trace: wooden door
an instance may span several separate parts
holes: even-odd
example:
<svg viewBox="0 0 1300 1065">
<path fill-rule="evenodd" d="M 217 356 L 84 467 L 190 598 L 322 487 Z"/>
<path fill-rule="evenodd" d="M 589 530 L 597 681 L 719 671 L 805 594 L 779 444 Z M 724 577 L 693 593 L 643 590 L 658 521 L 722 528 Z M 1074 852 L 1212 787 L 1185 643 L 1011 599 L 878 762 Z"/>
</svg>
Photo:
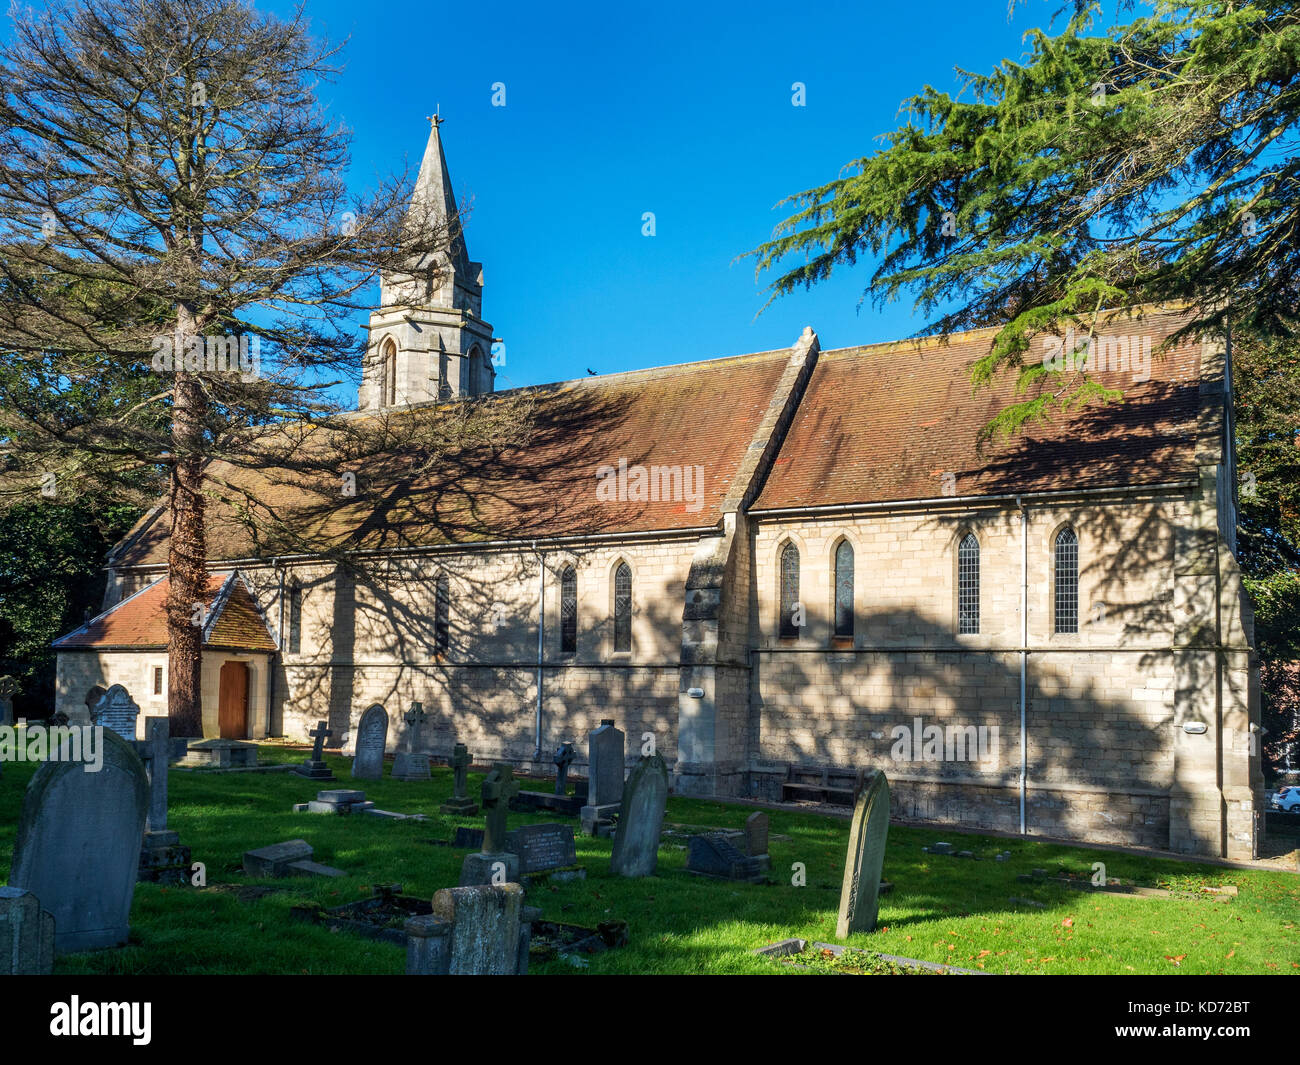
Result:
<svg viewBox="0 0 1300 1065">
<path fill-rule="evenodd" d="M 248 728 L 248 667 L 244 662 L 228 661 L 221 666 L 219 678 L 219 736 L 224 739 L 246 739 Z"/>
</svg>

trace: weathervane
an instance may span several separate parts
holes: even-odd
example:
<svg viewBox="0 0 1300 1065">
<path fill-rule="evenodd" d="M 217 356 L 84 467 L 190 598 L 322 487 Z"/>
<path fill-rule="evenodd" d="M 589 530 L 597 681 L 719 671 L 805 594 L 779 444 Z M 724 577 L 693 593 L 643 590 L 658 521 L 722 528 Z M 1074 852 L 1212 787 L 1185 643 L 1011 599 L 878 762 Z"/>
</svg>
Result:
<svg viewBox="0 0 1300 1065">
<path fill-rule="evenodd" d="M 434 114 L 426 117 L 434 128 L 438 128 L 443 121 L 440 116 L 440 104 L 436 104 Z"/>
</svg>

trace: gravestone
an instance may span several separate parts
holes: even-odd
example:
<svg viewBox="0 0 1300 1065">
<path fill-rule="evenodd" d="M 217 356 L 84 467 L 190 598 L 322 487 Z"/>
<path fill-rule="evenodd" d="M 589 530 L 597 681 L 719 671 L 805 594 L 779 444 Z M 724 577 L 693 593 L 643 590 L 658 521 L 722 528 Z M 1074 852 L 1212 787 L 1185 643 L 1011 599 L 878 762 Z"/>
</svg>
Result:
<svg viewBox="0 0 1300 1065">
<path fill-rule="evenodd" d="M 101 696 L 93 711 L 94 724 L 112 730 L 127 742 L 134 742 L 136 738 L 136 726 L 140 708 L 131 697 L 126 688 L 119 684 L 114 684 Z"/>
<path fill-rule="evenodd" d="M 305 841 L 300 839 L 288 841 L 249 851 L 243 855 L 243 868 L 245 873 L 252 877 L 279 878 L 288 875 L 288 866 L 295 862 L 309 860 L 313 857 L 313 848 Z"/>
<path fill-rule="evenodd" d="M 374 803 L 367 800 L 364 791 L 349 789 L 335 789 L 319 791 L 315 799 L 305 804 L 299 804 L 294 807 L 294 812 L 307 812 L 318 814 L 346 815 L 374 808 Z"/>
<path fill-rule="evenodd" d="M 555 796 L 567 796 L 567 775 L 570 764 L 574 761 L 575 753 L 573 744 L 566 742 L 556 750 L 553 761 L 557 768 L 556 779 L 554 790 Z"/>
<path fill-rule="evenodd" d="M 253 742 L 228 739 L 211 739 L 190 743 L 183 738 L 173 741 L 173 748 L 179 743 L 185 751 L 183 764 L 187 766 L 203 766 L 223 768 L 234 768 L 255 767 L 258 763 L 258 745 Z"/>
<path fill-rule="evenodd" d="M 362 714 L 357 731 L 356 749 L 351 774 L 354 779 L 381 780 L 389 722 L 387 713 L 381 705 L 375 703 Z"/>
<path fill-rule="evenodd" d="M 611 859 L 611 871 L 616 875 L 632 878 L 654 875 L 657 865 L 657 857 L 668 792 L 668 775 L 666 765 L 660 754 L 641 757 L 629 777 L 623 795 Z"/>
<path fill-rule="evenodd" d="M 513 769 L 509 763 L 498 763 L 483 781 L 481 788 L 481 802 L 487 816 L 481 853 L 465 856 L 459 886 L 503 883 L 518 880 L 519 857 L 507 850 L 506 829 L 509 798 L 519 790 L 519 783 L 513 779 Z"/>
<path fill-rule="evenodd" d="M 0 886 L 0 975 L 50 975 L 53 966 L 55 929 L 53 916 L 41 907 L 39 899 L 29 891 L 13 887 Z"/>
<path fill-rule="evenodd" d="M 745 851 L 748 856 L 755 857 L 768 855 L 769 818 L 767 813 L 758 811 L 748 816 L 745 823 Z"/>
<path fill-rule="evenodd" d="M 0 677 L 0 726 L 13 726 L 14 720 L 12 702 L 13 698 L 19 691 L 18 683 L 14 677 L 6 675 Z"/>
<path fill-rule="evenodd" d="M 838 918 L 836 936 L 842 939 L 854 932 L 874 930 L 878 914 L 879 888 L 889 826 L 890 794 L 884 772 L 874 771 L 860 779 L 850 829 Z"/>
<path fill-rule="evenodd" d="M 189 882 L 191 850 L 180 845 L 178 832 L 168 830 L 168 780 L 170 753 L 170 722 L 167 716 L 150 716 L 145 718 L 145 739 L 135 745 L 145 765 L 149 780 L 149 805 L 138 870 L 138 881 L 180 884 Z"/>
<path fill-rule="evenodd" d="M 576 863 L 576 851 L 573 827 L 558 823 L 542 823 L 519 827 L 508 833 L 506 849 L 519 857 L 519 875 L 525 875 L 574 867 Z"/>
<path fill-rule="evenodd" d="M 309 779 L 318 780 L 332 780 L 336 779 L 323 759 L 325 739 L 333 735 L 333 731 L 328 728 L 326 721 L 322 720 L 317 723 L 316 727 L 307 734 L 313 738 L 314 743 L 311 758 L 300 766 L 294 767 L 292 771 Z"/>
<path fill-rule="evenodd" d="M 464 816 L 475 816 L 480 808 L 467 794 L 467 772 L 472 760 L 465 744 L 457 743 L 454 747 L 452 756 L 449 763 L 453 770 L 454 786 L 454 795 L 440 806 L 440 812 Z"/>
<path fill-rule="evenodd" d="M 613 719 L 603 719 L 600 726 L 589 733 L 588 803 L 579 811 L 584 832 L 595 836 L 600 822 L 607 820 L 617 811 L 623 797 L 625 765 L 625 734 L 615 727 Z"/>
<path fill-rule="evenodd" d="M 407 712 L 402 716 L 406 726 L 406 750 L 396 753 L 391 779 L 405 781 L 431 780 L 431 774 L 428 754 L 419 750 L 421 745 L 420 734 L 427 718 L 420 701 L 413 701 Z"/>
<path fill-rule="evenodd" d="M 109 728 L 102 732 L 102 767 L 94 773 L 82 762 L 46 762 L 36 771 L 25 793 L 13 855 L 9 886 L 32 892 L 55 918 L 55 949 L 59 954 L 118 946 L 127 941 L 129 917 L 137 876 L 141 843 L 149 805 L 149 787 L 144 768 L 131 745 Z"/>
<path fill-rule="evenodd" d="M 741 852 L 727 836 L 719 833 L 711 833 L 691 837 L 688 844 L 687 872 L 714 878 L 759 883 L 764 881 L 767 867 L 766 856 L 750 857 Z"/>
<path fill-rule="evenodd" d="M 433 914 L 410 919 L 405 926 L 408 938 L 407 973 L 411 975 L 512 975 L 526 973 L 531 924 L 523 918 L 523 888 L 515 882 L 497 885 L 464 886 L 440 890 L 433 896 Z"/>
</svg>

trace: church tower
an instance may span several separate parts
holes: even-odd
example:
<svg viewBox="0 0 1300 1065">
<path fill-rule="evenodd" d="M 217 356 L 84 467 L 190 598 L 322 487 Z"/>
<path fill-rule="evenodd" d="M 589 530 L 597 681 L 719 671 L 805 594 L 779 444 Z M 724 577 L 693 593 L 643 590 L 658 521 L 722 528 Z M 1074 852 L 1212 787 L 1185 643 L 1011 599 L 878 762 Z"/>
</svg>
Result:
<svg viewBox="0 0 1300 1065">
<path fill-rule="evenodd" d="M 492 327 L 482 319 L 482 263 L 470 262 L 440 138 L 441 119 L 435 114 L 407 219 L 430 233 L 446 232 L 442 247 L 413 261 L 411 272 L 382 274 L 380 308 L 372 314 L 359 398 L 359 409 L 373 410 L 403 407 L 411 404 L 491 393 L 494 389 L 494 370 L 491 359 Z"/>
</svg>

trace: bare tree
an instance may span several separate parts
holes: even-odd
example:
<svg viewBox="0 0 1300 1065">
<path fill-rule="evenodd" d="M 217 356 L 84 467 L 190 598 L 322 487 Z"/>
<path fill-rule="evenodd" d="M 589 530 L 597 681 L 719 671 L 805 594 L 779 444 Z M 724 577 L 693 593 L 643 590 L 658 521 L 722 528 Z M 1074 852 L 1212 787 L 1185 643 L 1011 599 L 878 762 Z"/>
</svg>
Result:
<svg viewBox="0 0 1300 1065">
<path fill-rule="evenodd" d="M 343 418 L 335 386 L 359 373 L 366 342 L 356 322 L 381 270 L 432 280 L 457 219 L 442 219 L 411 200 L 407 177 L 387 179 L 362 197 L 347 188 L 350 135 L 322 111 L 316 90 L 337 73 L 338 48 L 313 36 L 301 8 L 287 21 L 232 0 L 57 0 L 43 12 L 19 11 L 0 66 L 0 349 L 21 389 L 6 390 L 0 424 L 4 501 L 43 489 L 109 500 L 161 491 L 169 512 L 169 711 L 176 735 L 200 735 L 201 618 L 208 558 L 206 507 L 214 499 L 248 523 L 302 531 L 301 519 L 241 504 L 235 468 L 301 469 L 327 509 L 339 500 L 325 485 L 344 458 L 357 465 L 395 445 L 390 418 Z M 484 415 L 407 417 L 399 434 L 408 451 L 429 455 L 460 440 L 494 439 L 518 427 L 507 401 Z M 66 403 L 69 388 L 94 401 Z"/>
</svg>

